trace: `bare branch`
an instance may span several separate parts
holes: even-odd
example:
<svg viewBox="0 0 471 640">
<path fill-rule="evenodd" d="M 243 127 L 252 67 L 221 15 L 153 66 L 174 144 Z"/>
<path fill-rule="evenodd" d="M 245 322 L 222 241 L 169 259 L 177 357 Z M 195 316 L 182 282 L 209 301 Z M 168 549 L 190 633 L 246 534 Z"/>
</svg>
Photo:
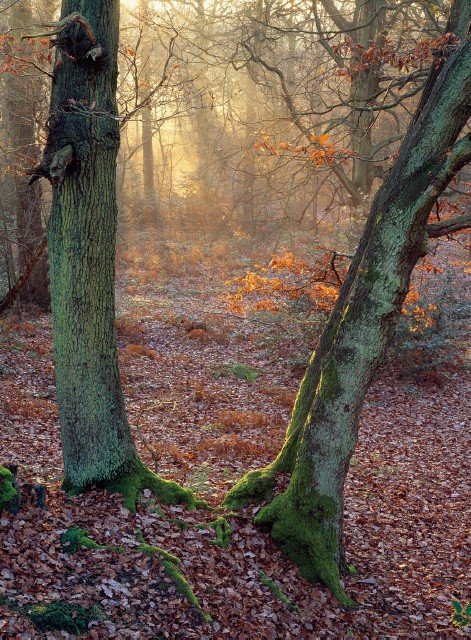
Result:
<svg viewBox="0 0 471 640">
<path fill-rule="evenodd" d="M 429 224 L 427 227 L 427 233 L 430 238 L 439 238 L 459 231 L 465 229 L 471 228 L 471 212 L 454 218 Z"/>
</svg>

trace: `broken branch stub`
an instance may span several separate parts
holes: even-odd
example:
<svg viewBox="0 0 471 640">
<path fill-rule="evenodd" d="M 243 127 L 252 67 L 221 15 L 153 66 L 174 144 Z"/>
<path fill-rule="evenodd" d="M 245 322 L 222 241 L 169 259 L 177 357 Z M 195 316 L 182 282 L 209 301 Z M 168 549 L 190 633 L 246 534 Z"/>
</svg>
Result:
<svg viewBox="0 0 471 640">
<path fill-rule="evenodd" d="M 49 177 L 51 184 L 56 185 L 60 184 L 64 177 L 68 165 L 72 162 L 74 153 L 72 145 L 69 144 L 55 153 L 49 168 Z"/>
<path fill-rule="evenodd" d="M 57 22 L 45 23 L 38 24 L 39 27 L 53 28 L 53 30 L 46 33 L 26 35 L 21 38 L 26 39 L 48 37 L 59 34 L 74 23 L 80 24 L 83 28 L 89 41 L 93 44 L 96 44 L 96 37 L 88 20 L 78 12 L 74 12 Z"/>
</svg>

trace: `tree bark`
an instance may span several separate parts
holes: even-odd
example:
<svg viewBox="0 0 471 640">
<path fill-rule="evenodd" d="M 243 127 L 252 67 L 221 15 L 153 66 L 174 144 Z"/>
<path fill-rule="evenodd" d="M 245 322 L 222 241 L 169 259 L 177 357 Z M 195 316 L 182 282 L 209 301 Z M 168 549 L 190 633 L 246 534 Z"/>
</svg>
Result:
<svg viewBox="0 0 471 640">
<path fill-rule="evenodd" d="M 358 155 L 353 157 L 352 180 L 356 193 L 352 200 L 352 204 L 356 207 L 361 205 L 362 201 L 370 195 L 375 177 L 375 167 L 373 161 L 373 130 L 376 116 L 374 111 L 368 109 L 372 98 L 378 93 L 380 77 L 380 65 L 371 63 L 365 68 L 353 74 L 350 89 L 351 108 L 352 112 L 350 118 L 351 140 L 351 148 Z M 378 34 L 381 30 L 381 11 L 378 15 L 378 8 L 383 4 L 383 0 L 359 0 L 359 6 L 356 24 L 365 26 L 354 32 L 355 45 L 361 47 L 353 57 L 353 64 L 361 66 L 365 64 L 362 54 L 371 45 L 381 44 L 377 41 Z"/>
<path fill-rule="evenodd" d="M 292 473 L 288 489 L 259 511 L 254 521 L 270 528 L 272 537 L 299 566 L 304 577 L 323 582 L 344 605 L 354 604 L 343 589 L 340 579 L 343 562 L 342 524 L 343 520 L 343 490 L 350 459 L 356 445 L 359 416 L 366 392 L 393 336 L 414 265 L 427 251 L 427 219 L 433 205 L 457 171 L 471 160 L 471 137 L 467 136 L 455 142 L 471 114 L 471 41 L 469 37 L 444 66 L 419 117 L 412 124 L 403 143 L 396 163 L 374 201 L 363 237 L 333 312 L 301 385 L 283 450 L 269 468 L 245 476 L 228 495 L 226 501 L 229 506 L 239 506 L 249 499 L 264 497 L 273 486 L 273 477 L 280 471 Z"/>
</svg>

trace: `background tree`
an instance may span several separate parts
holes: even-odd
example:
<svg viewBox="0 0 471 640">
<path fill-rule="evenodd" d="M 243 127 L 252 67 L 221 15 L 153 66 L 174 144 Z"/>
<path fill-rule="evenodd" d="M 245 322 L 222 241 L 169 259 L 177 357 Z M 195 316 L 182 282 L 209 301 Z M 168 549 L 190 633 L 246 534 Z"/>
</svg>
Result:
<svg viewBox="0 0 471 640">
<path fill-rule="evenodd" d="M 4 105 L 5 143 L 8 149 L 7 158 L 14 187 L 14 194 L 10 201 L 16 213 L 17 270 L 19 277 L 24 273 L 44 234 L 42 215 L 43 211 L 40 186 L 37 182 L 30 188 L 24 171 L 38 160 L 38 130 L 37 123 L 41 114 L 42 98 L 44 94 L 44 85 L 37 59 L 41 55 L 45 56 L 43 51 L 27 50 L 32 48 L 26 45 L 24 52 L 14 52 L 14 45 L 9 45 L 13 50 L 10 59 L 10 72 L 5 74 L 3 99 Z M 22 300 L 32 302 L 45 309 L 49 309 L 50 300 L 47 253 L 43 252 L 25 283 L 18 292 Z M 33 22 L 33 14 L 30 2 L 25 1 L 13 4 L 9 16 L 9 29 L 17 35 Z M 36 99 L 31 99 L 34 94 Z"/>
</svg>

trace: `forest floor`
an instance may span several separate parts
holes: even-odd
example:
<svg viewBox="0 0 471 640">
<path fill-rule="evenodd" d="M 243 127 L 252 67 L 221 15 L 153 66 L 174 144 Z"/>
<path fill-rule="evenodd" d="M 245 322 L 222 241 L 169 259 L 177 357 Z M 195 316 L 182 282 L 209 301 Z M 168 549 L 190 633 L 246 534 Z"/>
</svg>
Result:
<svg viewBox="0 0 471 640">
<path fill-rule="evenodd" d="M 0 606 L 0 637 L 5 638 L 69 638 L 67 632 L 36 630 L 22 608 L 58 599 L 86 607 L 98 603 L 106 618 L 92 623 L 84 638 L 267 639 L 361 638 L 366 639 L 456 638 L 468 634 L 450 626 L 451 600 L 471 601 L 470 565 L 471 485 L 469 459 L 471 402 L 470 354 L 463 345 L 470 336 L 455 331 L 452 356 L 440 359 L 433 343 L 424 366 L 413 369 L 410 352 L 404 346 L 380 371 L 367 396 L 362 415 L 359 441 L 346 486 L 345 529 L 347 560 L 356 567 L 356 574 L 345 578 L 346 591 L 360 604 L 354 611 L 344 611 L 324 587 L 307 583 L 266 534 L 250 523 L 257 506 L 246 509 L 239 518 L 229 517 L 232 530 L 229 548 L 215 546 L 213 529 L 192 526 L 214 520 L 214 513 L 175 506 L 159 508 L 150 495 L 144 496 L 135 515 L 123 508 L 121 498 L 96 491 L 70 499 L 61 492 L 62 464 L 52 362 L 50 316 L 23 309 L 20 317 L 13 315 L 0 325 L 0 406 L 2 447 L 0 461 L 20 464 L 19 481 L 41 481 L 48 486 L 47 511 L 26 503 L 19 515 L 0 515 L 0 593 L 11 605 Z M 290 318 L 283 319 L 282 328 L 260 316 L 236 317 L 227 310 L 225 279 L 243 271 L 250 262 L 228 256 L 206 262 L 188 251 L 173 274 L 162 275 L 157 264 L 127 255 L 118 262 L 118 328 L 122 375 L 130 421 L 140 455 L 153 470 L 194 489 L 213 506 L 220 504 L 226 491 L 245 471 L 267 464 L 280 449 L 294 396 L 301 377 L 299 335 L 290 336 Z M 416 278 L 443 299 L 446 285 L 454 291 L 456 305 L 471 298 L 471 273 L 465 252 L 455 243 L 445 242 L 433 261 L 445 270 L 441 273 L 422 271 Z M 149 544 L 156 544 L 180 558 L 182 570 L 212 622 L 206 622 L 177 590 L 157 558 L 138 552 L 137 528 Z M 101 549 L 65 553 L 59 535 L 72 526 L 81 527 L 99 544 L 124 546 L 124 552 Z M 287 606 L 262 582 L 260 570 L 272 578 L 295 606 Z M 230 374 L 235 361 L 260 374 L 250 381 Z M 208 330 L 188 331 L 188 319 L 206 322 Z"/>
</svg>

